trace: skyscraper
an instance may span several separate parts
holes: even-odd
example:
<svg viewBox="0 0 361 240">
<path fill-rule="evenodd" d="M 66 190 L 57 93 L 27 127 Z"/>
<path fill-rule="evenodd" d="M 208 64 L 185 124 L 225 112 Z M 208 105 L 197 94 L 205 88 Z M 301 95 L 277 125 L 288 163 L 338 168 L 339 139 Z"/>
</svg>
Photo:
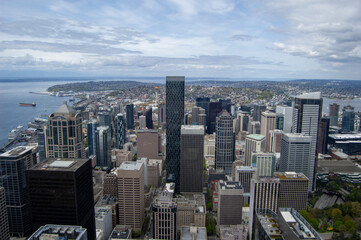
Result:
<svg viewBox="0 0 361 240">
<path fill-rule="evenodd" d="M 137 147 L 138 155 L 137 153 L 138 158 L 158 159 L 162 158 L 159 156 L 160 148 L 160 137 L 158 133 L 158 130 L 151 130 L 147 129 L 145 130 L 137 130 Z"/>
<path fill-rule="evenodd" d="M 309 178 L 310 182 L 311 190 L 315 187 L 316 172 L 317 162 L 317 148 L 316 146 L 318 142 L 317 140 L 320 121 L 321 121 L 322 111 L 322 106 L 323 100 L 320 92 L 315 92 L 311 93 L 306 93 L 295 97 L 294 103 L 293 120 L 293 133 L 301 133 L 307 136 L 312 136 L 311 149 L 312 159 L 309 165 L 309 174 L 304 174 Z"/>
<path fill-rule="evenodd" d="M 350 132 L 354 131 L 354 124 L 355 118 L 354 107 L 348 105 L 343 108 L 342 126 L 342 131 L 345 132 Z"/>
<path fill-rule="evenodd" d="M 265 136 L 266 152 L 269 152 L 270 150 L 270 143 L 269 145 L 270 140 L 270 136 L 269 131 L 274 129 L 276 124 L 276 114 L 269 111 L 266 111 L 261 113 L 261 134 Z"/>
<path fill-rule="evenodd" d="M 245 165 L 247 166 L 251 166 L 252 164 L 252 153 L 255 152 L 264 152 L 265 150 L 265 138 L 263 135 L 257 134 L 251 134 L 246 136 L 245 145 L 246 143 L 245 150 Z"/>
<path fill-rule="evenodd" d="M 329 105 L 329 114 L 330 122 L 330 126 L 334 126 L 338 127 L 338 123 L 339 109 L 339 105 L 336 103 L 334 103 Z"/>
<path fill-rule="evenodd" d="M 34 151 L 33 147 L 24 146 L 20 146 L 1 154 L 0 157 L 0 187 L 4 187 L 5 191 L 6 205 L 9 224 L 10 235 L 22 237 L 31 233 L 31 227 L 29 207 L 27 195 L 27 184 L 25 176 L 25 170 L 33 166 L 36 162 L 36 151 Z"/>
<path fill-rule="evenodd" d="M 9 226 L 7 212 L 5 194 L 5 189 L 2 187 L 0 187 L 0 239 L 4 239 L 5 240 L 10 239 Z"/>
<path fill-rule="evenodd" d="M 162 126 L 162 125 L 166 120 L 166 110 L 165 110 L 166 108 L 165 103 L 162 103 L 158 105 L 158 126 L 159 130 Z"/>
<path fill-rule="evenodd" d="M 146 123 L 146 127 L 149 129 L 153 129 L 152 111 L 152 108 L 151 107 L 147 109 L 145 113 L 145 117 L 146 119 L 145 118 Z"/>
<path fill-rule="evenodd" d="M 141 229 L 143 224 L 144 218 L 144 168 L 148 167 L 143 165 L 145 164 L 139 161 L 133 162 L 126 161 L 121 164 L 121 166 L 116 169 L 117 193 L 117 197 L 119 204 L 119 225 L 128 225 L 134 229 Z"/>
<path fill-rule="evenodd" d="M 210 98 L 208 97 L 197 97 L 196 100 L 196 106 L 205 109 L 206 119 L 206 126 L 208 126 L 209 116 L 209 108 Z"/>
<path fill-rule="evenodd" d="M 311 168 L 314 160 L 314 155 L 312 151 L 312 136 L 306 136 L 302 134 L 297 134 L 287 133 L 282 137 L 281 148 L 280 165 L 279 170 L 282 172 L 287 172 L 294 171 L 292 172 L 302 173 L 310 179 L 314 178 L 313 177 L 313 172 Z M 309 186 L 309 191 L 312 191 L 312 181 L 310 181 Z"/>
<path fill-rule="evenodd" d="M 64 159 L 60 160 L 48 159 L 43 162 L 34 166 L 26 172 L 27 183 L 29 189 L 28 193 L 31 212 L 33 231 L 44 225 L 49 224 L 79 225 L 87 229 L 88 239 L 95 239 L 94 197 L 93 192 L 92 171 L 91 160 L 87 159 Z"/>
<path fill-rule="evenodd" d="M 180 152 L 181 126 L 183 122 L 184 114 L 184 91 L 185 77 L 171 77 L 167 76 L 166 79 L 166 122 L 167 126 L 166 137 L 166 147 L 167 181 L 175 182 L 175 192 L 179 193 L 180 189 Z"/>
<path fill-rule="evenodd" d="M 129 104 L 127 105 L 126 106 L 126 125 L 127 129 L 134 129 L 134 106 L 133 104 Z"/>
<path fill-rule="evenodd" d="M 107 127 L 111 128 L 111 123 L 112 121 L 110 112 L 106 111 L 105 111 L 98 113 L 99 119 L 99 125 L 102 126 L 109 126 Z"/>
<path fill-rule="evenodd" d="M 318 132 L 318 137 L 317 152 L 320 153 L 325 154 L 327 153 L 327 149 L 328 137 L 329 133 L 330 119 L 328 118 L 321 118 L 320 127 L 319 131 Z"/>
<path fill-rule="evenodd" d="M 123 149 L 124 143 L 125 145 L 126 133 L 125 118 L 124 118 L 123 114 L 117 114 L 115 118 L 115 148 L 119 149 Z"/>
<path fill-rule="evenodd" d="M 98 127 L 95 134 L 96 142 L 96 159 L 97 163 L 96 165 L 100 167 L 105 167 L 112 168 L 111 157 L 111 153 L 110 155 L 111 149 L 111 135 L 110 128 L 105 126 L 101 126 L 99 127 Z"/>
<path fill-rule="evenodd" d="M 99 125 L 99 122 L 95 119 L 91 119 L 87 124 L 87 134 L 88 144 L 89 152 L 89 156 L 97 154 L 96 153 L 96 141 L 95 134 L 96 130 Z"/>
<path fill-rule="evenodd" d="M 297 210 L 297 211 L 306 209 L 307 205 L 308 193 L 308 185 L 309 180 L 303 173 L 289 172 L 279 172 L 275 173 L 275 177 L 280 179 L 279 202 L 279 208 L 293 208 Z"/>
<path fill-rule="evenodd" d="M 242 220 L 243 195 L 243 189 L 239 182 L 226 182 L 221 180 L 218 182 L 219 186 L 219 194 L 218 209 L 217 213 L 218 225 L 234 225 L 241 224 Z"/>
<path fill-rule="evenodd" d="M 207 132 L 208 134 L 212 134 L 215 132 L 216 128 L 216 120 L 217 116 L 222 110 L 222 103 L 220 102 L 210 102 L 209 105 L 209 112 L 208 119 Z"/>
<path fill-rule="evenodd" d="M 204 153 L 203 155 L 204 147 L 204 127 L 197 125 L 182 125 L 181 130 L 181 147 L 180 170 L 180 192 L 203 192 L 203 161 Z"/>
<path fill-rule="evenodd" d="M 254 104 L 252 115 L 253 121 L 261 121 L 261 113 L 265 111 L 266 110 L 266 106 L 264 105 L 256 104 L 255 106 Z"/>
<path fill-rule="evenodd" d="M 256 177 L 273 177 L 274 172 L 276 167 L 276 158 L 275 154 L 271 153 L 267 153 L 257 152 L 256 153 L 252 153 L 252 167 L 256 167 Z"/>
<path fill-rule="evenodd" d="M 49 124 L 45 131 L 45 142 L 47 151 L 46 158 L 85 158 L 85 147 L 84 138 L 82 130 L 82 118 L 81 114 L 76 112 L 73 108 L 67 105 L 67 102 L 64 102 L 62 106 L 54 113 L 49 116 Z"/>
<path fill-rule="evenodd" d="M 215 154 L 215 167 L 216 169 L 220 168 L 224 169 L 226 174 L 231 174 L 232 170 L 232 164 L 235 158 L 235 137 L 233 131 L 233 119 L 227 111 L 223 110 L 220 115 L 217 119 L 216 131 Z"/>
<path fill-rule="evenodd" d="M 276 112 L 277 116 L 279 113 L 283 118 L 283 128 L 280 130 L 282 130 L 287 133 L 290 133 L 292 129 L 292 125 L 293 121 L 292 119 L 293 111 L 293 107 L 287 106 L 276 106 Z M 277 128 L 279 129 L 281 128 Z"/>
</svg>

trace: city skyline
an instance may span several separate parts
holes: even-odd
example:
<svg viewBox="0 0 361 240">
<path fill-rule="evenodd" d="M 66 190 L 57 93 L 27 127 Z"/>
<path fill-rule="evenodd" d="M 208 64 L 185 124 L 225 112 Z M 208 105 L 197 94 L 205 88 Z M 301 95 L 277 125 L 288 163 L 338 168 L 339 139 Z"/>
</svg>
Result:
<svg viewBox="0 0 361 240">
<path fill-rule="evenodd" d="M 359 32 L 361 21 L 359 14 L 361 3 L 353 1 L 344 2 L 316 1 L 291 1 L 281 0 L 244 2 L 240 1 L 180 1 L 176 0 L 162 1 L 101 2 L 97 1 L 86 2 L 80 1 L 75 2 L 58 0 L 50 2 L 40 1 L 5 1 L 0 7 L 2 14 L 0 25 L 0 72 L 3 77 L 60 77 L 71 76 L 75 77 L 88 76 L 149 76 L 182 75 L 194 77 L 270 78 L 281 79 L 308 78 L 359 79 L 361 54 Z"/>
</svg>

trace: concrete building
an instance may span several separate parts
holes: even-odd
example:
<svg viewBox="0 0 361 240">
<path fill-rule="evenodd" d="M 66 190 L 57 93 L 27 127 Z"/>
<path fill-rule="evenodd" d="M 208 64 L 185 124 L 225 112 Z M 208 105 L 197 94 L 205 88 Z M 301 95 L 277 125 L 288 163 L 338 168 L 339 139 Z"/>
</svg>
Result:
<svg viewBox="0 0 361 240">
<path fill-rule="evenodd" d="M 218 191 L 219 197 L 218 208 L 217 213 L 218 225 L 232 225 L 241 224 L 242 218 L 243 196 L 243 189 L 239 182 L 229 182 L 231 181 L 226 182 L 221 180 L 219 183 L 219 193 Z"/>
<path fill-rule="evenodd" d="M 318 239 L 319 240 L 323 240 L 319 233 L 313 228 L 311 224 L 304 219 L 298 212 L 298 211 L 292 208 L 280 208 L 278 214 L 278 218 L 277 222 L 284 238 L 288 240 L 300 240 L 305 239 L 314 240 Z"/>
<path fill-rule="evenodd" d="M 167 126 L 166 143 L 166 150 L 167 182 L 175 182 L 175 190 L 178 194 L 180 191 L 180 152 L 181 144 L 180 146 L 181 138 L 181 125 L 183 124 L 184 110 L 184 93 L 185 77 L 166 77 L 166 122 Z"/>
<path fill-rule="evenodd" d="M 283 128 L 280 130 L 282 130 L 286 133 L 291 133 L 292 129 L 293 120 L 292 119 L 293 111 L 293 107 L 287 106 L 276 106 L 276 114 L 281 114 L 283 117 Z"/>
<path fill-rule="evenodd" d="M 215 135 L 206 135 L 204 138 L 204 157 L 215 157 Z"/>
<path fill-rule="evenodd" d="M 148 161 L 148 166 L 147 164 L 148 172 L 148 184 L 155 188 L 159 187 L 160 178 L 159 169 L 160 167 L 158 162 L 152 162 Z"/>
<path fill-rule="evenodd" d="M 317 153 L 318 135 L 319 125 L 321 120 L 322 112 L 322 106 L 323 100 L 320 92 L 315 92 L 311 93 L 306 93 L 295 97 L 294 103 L 293 120 L 293 126 L 292 133 L 301 133 L 304 135 L 312 137 L 311 146 L 311 150 L 312 158 L 309 164 L 309 169 L 308 174 L 304 174 L 310 179 L 310 185 L 309 189 L 312 190 L 315 186 L 315 169 L 317 166 Z"/>
<path fill-rule="evenodd" d="M 256 178 L 251 180 L 251 199 L 254 199 L 252 200 L 250 205 L 251 209 L 267 208 L 270 209 L 275 212 L 278 210 L 278 206 L 280 186 L 280 179 L 278 178 L 264 177 L 266 178 Z"/>
<path fill-rule="evenodd" d="M 251 185 L 251 179 L 253 179 L 255 177 L 256 173 L 256 169 L 250 166 L 237 166 L 235 169 L 235 181 L 239 181 L 241 185 L 243 188 L 244 193 L 250 193 Z"/>
<path fill-rule="evenodd" d="M 204 127 L 199 125 L 182 125 L 181 130 L 181 147 L 180 170 L 180 192 L 203 192 L 203 160 L 204 156 L 203 152 L 204 148 Z"/>
<path fill-rule="evenodd" d="M 275 154 L 271 153 L 267 153 L 257 152 L 256 153 L 252 153 L 252 167 L 256 168 L 256 177 L 273 177 L 274 172 L 276 168 L 276 158 Z"/>
<path fill-rule="evenodd" d="M 252 164 L 252 153 L 257 152 L 265 152 L 265 137 L 264 135 L 256 134 L 249 134 L 251 135 L 247 135 L 245 141 L 246 146 L 245 147 L 245 165 L 247 166 L 251 166 Z"/>
<path fill-rule="evenodd" d="M 269 131 L 275 129 L 276 121 L 276 114 L 269 111 L 266 111 L 261 113 L 261 135 L 265 136 L 266 152 L 270 152 L 270 138 Z"/>
<path fill-rule="evenodd" d="M 31 224 L 30 219 L 29 204 L 27 195 L 28 187 L 26 183 L 25 170 L 31 168 L 36 162 L 36 148 L 29 146 L 19 146 L 0 155 L 0 187 L 4 187 L 5 193 L 7 216 L 8 214 L 8 219 L 10 235 L 13 236 L 23 237 L 31 233 Z"/>
<path fill-rule="evenodd" d="M 259 104 L 255 104 L 253 107 L 252 116 L 253 120 L 256 121 L 261 121 L 261 113 L 265 111 L 266 111 L 266 106 L 264 105 Z"/>
<path fill-rule="evenodd" d="M 341 106 L 336 103 L 334 103 L 329 105 L 329 114 L 330 122 L 330 126 L 334 126 L 338 127 L 339 108 Z"/>
<path fill-rule="evenodd" d="M 194 124 L 198 125 L 200 110 L 202 108 L 198 107 L 193 107 L 192 110 L 192 124 Z"/>
<path fill-rule="evenodd" d="M 196 100 L 196 106 L 199 107 L 203 108 L 205 110 L 206 120 L 206 126 L 208 126 L 209 118 L 209 108 L 210 98 L 206 97 L 197 97 Z M 206 127 L 205 128 L 206 130 Z"/>
<path fill-rule="evenodd" d="M 270 131 L 270 146 L 269 148 L 270 152 L 275 153 L 280 153 L 281 151 L 281 141 L 284 133 L 283 131 L 278 129 L 275 129 Z"/>
<path fill-rule="evenodd" d="M 28 240 L 43 240 L 62 239 L 66 239 L 83 240 L 92 239 L 87 237 L 87 229 L 80 226 L 58 225 L 50 225 L 50 224 L 41 227 L 28 238 Z"/>
<path fill-rule="evenodd" d="M 102 230 L 103 234 L 103 240 L 107 240 L 109 237 L 113 229 L 112 222 L 112 208 L 110 207 L 96 207 L 95 210 L 95 223 L 97 231 L 98 229 Z"/>
<path fill-rule="evenodd" d="M 82 130 L 82 122 L 83 120 L 81 114 L 76 112 L 72 107 L 68 106 L 65 101 L 58 109 L 57 111 L 49 116 L 49 124 L 44 130 L 45 135 L 46 153 L 46 158 L 85 158 L 85 147 L 84 136 Z"/>
<path fill-rule="evenodd" d="M 232 164 L 235 158 L 235 136 L 233 130 L 233 120 L 229 113 L 224 109 L 217 118 L 216 129 L 215 153 L 215 168 L 221 168 L 225 170 L 225 173 L 230 175 L 232 170 Z"/>
<path fill-rule="evenodd" d="M 119 204 L 119 225 L 127 225 L 134 229 L 141 229 L 143 224 L 144 218 L 144 169 L 146 166 L 142 163 L 137 161 L 135 162 L 123 162 L 120 167 L 116 168 L 117 192 L 117 197 Z"/>
<path fill-rule="evenodd" d="M 251 134 L 260 134 L 261 132 L 261 123 L 258 121 L 250 121 L 248 125 L 248 133 Z"/>
<path fill-rule="evenodd" d="M 307 205 L 308 193 L 308 184 L 309 180 L 303 173 L 289 172 L 279 172 L 275 173 L 275 177 L 279 178 L 280 182 L 279 201 L 279 208 L 283 207 L 292 208 L 296 209 L 297 211 L 306 209 Z"/>
<path fill-rule="evenodd" d="M 2 187 L 0 187 L 0 239 L 5 239 L 3 240 L 10 239 L 9 224 L 8 220 L 6 204 L 5 193 L 5 189 Z"/>
<path fill-rule="evenodd" d="M 239 124 L 239 131 L 248 131 L 248 127 L 250 120 L 251 122 L 250 117 L 251 117 L 249 112 L 244 111 L 240 111 L 242 112 L 237 113 L 237 116 Z"/>
<path fill-rule="evenodd" d="M 139 129 L 145 129 L 146 127 L 146 118 L 143 114 L 142 116 L 139 116 Z"/>
<path fill-rule="evenodd" d="M 90 159 L 61 159 L 63 160 L 48 159 L 26 171 L 26 175 L 28 188 L 28 193 L 31 212 L 31 221 L 34 230 L 49 223 L 57 224 L 78 225 L 87 229 L 88 239 L 95 239 L 94 201 L 92 175 L 92 168 Z"/>
<path fill-rule="evenodd" d="M 205 130 L 207 125 L 206 118 L 206 114 L 202 113 L 201 112 L 198 116 L 198 125 L 200 125 L 204 127 Z"/>
<path fill-rule="evenodd" d="M 160 140 L 161 140 L 157 130 L 138 130 L 137 133 L 137 149 L 138 153 L 137 154 L 138 158 L 142 158 L 143 157 L 150 159 L 161 159 L 161 156 L 159 156 L 160 148 Z"/>
<path fill-rule="evenodd" d="M 177 211 L 177 205 L 173 197 L 173 193 L 168 191 L 166 186 L 154 200 L 152 205 L 153 219 L 153 239 L 167 239 L 174 240 L 176 239 L 177 231 L 176 219 Z"/>
<path fill-rule="evenodd" d="M 132 151 L 128 151 L 124 149 L 118 150 L 120 149 L 112 149 L 112 158 L 115 155 L 115 159 L 112 159 L 112 161 L 115 167 L 119 167 L 120 166 L 122 162 L 128 161 L 132 161 L 134 155 Z M 114 152 L 114 155 L 113 154 Z"/>
<path fill-rule="evenodd" d="M 186 194 L 183 196 L 179 196 L 176 198 L 177 208 L 177 214 L 176 219 L 177 223 L 177 227 L 182 226 L 189 226 L 192 224 L 199 227 L 206 227 L 206 212 L 205 199 L 204 194 L 198 193 L 196 194 Z"/>
<path fill-rule="evenodd" d="M 95 164 L 99 167 L 110 168 L 108 169 L 112 168 L 111 155 L 111 129 L 107 126 L 102 126 L 98 127 L 95 134 L 96 142 L 96 160 L 97 164 Z"/>
<path fill-rule="evenodd" d="M 281 149 L 280 164 L 279 171 L 284 172 L 288 171 L 292 171 L 305 174 L 309 179 L 313 179 L 313 169 L 314 155 L 312 151 L 312 136 L 306 136 L 302 134 L 287 133 L 283 136 L 281 145 Z M 312 180 L 309 183 L 309 191 L 312 191 Z"/>
</svg>

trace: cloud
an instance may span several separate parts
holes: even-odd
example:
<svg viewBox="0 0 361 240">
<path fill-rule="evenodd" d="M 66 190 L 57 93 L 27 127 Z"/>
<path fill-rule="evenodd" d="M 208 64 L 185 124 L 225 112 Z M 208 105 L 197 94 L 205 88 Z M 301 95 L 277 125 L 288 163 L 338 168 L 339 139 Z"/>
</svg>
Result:
<svg viewBox="0 0 361 240">
<path fill-rule="evenodd" d="M 246 41 L 250 41 L 254 39 L 254 37 L 250 35 L 244 34 L 235 34 L 237 35 L 232 35 L 231 38 L 231 40 L 235 40 Z"/>
<path fill-rule="evenodd" d="M 83 53 L 111 55 L 116 54 L 122 54 L 127 53 L 140 54 L 140 51 L 136 51 L 128 50 L 121 48 L 117 48 L 104 45 L 84 44 L 69 44 L 55 43 L 35 41 L 22 41 L 17 40 L 13 41 L 4 41 L 0 42 L 0 51 L 12 49 L 26 49 L 37 50 L 45 52 L 76 52 Z"/>
</svg>

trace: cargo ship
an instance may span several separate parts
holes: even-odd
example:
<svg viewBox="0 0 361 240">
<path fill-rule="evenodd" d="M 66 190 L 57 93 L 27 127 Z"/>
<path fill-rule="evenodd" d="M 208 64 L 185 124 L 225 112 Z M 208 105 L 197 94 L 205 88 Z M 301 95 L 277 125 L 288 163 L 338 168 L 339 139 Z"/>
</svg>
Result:
<svg viewBox="0 0 361 240">
<path fill-rule="evenodd" d="M 36 105 L 36 103 L 19 103 L 20 106 L 30 106 L 35 107 Z"/>
</svg>

